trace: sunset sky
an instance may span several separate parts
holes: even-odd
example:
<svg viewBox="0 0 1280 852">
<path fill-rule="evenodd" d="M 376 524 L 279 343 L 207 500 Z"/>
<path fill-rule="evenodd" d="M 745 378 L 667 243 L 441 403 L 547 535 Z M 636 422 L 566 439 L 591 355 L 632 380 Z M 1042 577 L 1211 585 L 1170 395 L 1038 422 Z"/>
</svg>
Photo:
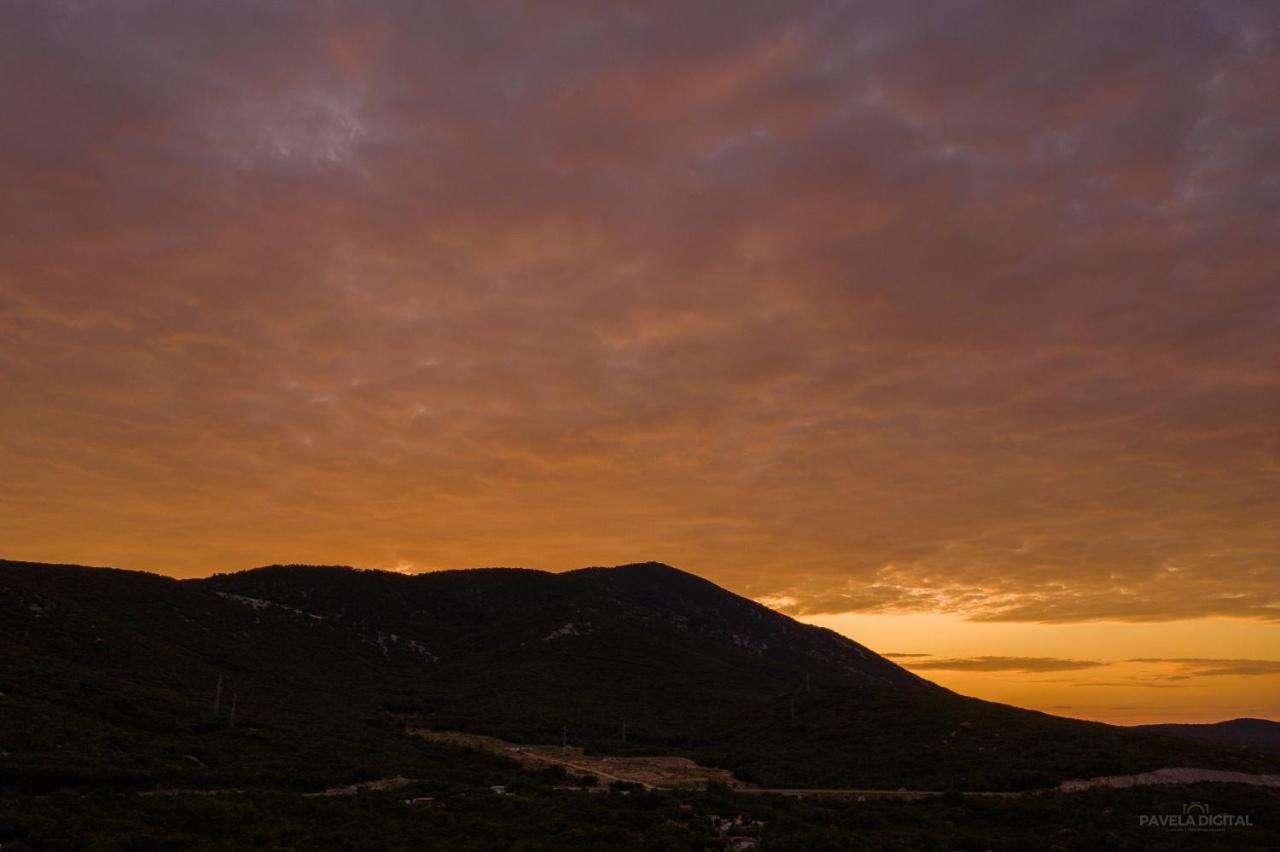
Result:
<svg viewBox="0 0 1280 852">
<path fill-rule="evenodd" d="M 543 3 L 8 1 L 0 19 L 0 557 L 139 568 L 186 578 L 276 562 L 338 563 L 410 571 L 489 565 L 558 569 L 649 560 L 671 563 L 810 622 L 831 626 L 958 691 L 1064 714 L 1122 722 L 1280 716 L 1280 4 L 1269 2 L 547 2 Z"/>
</svg>

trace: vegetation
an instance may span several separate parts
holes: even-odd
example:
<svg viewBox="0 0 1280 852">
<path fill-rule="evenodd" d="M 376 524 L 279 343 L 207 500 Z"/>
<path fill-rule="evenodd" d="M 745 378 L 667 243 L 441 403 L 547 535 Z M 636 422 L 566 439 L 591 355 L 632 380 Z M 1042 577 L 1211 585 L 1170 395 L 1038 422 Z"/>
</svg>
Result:
<svg viewBox="0 0 1280 852">
<path fill-rule="evenodd" d="M 1169 790 L 1138 789 L 994 800 L 946 796 L 918 801 L 803 799 L 779 796 L 749 797 L 722 791 L 589 794 L 532 786 L 505 797 L 484 789 L 443 798 L 440 806 L 408 805 L 401 793 L 322 799 L 261 793 L 219 796 L 139 797 L 115 793 L 63 794 L 0 801 L 0 841 L 7 850 L 21 843 L 49 850 L 294 849 L 391 850 L 547 850 L 701 850 L 726 848 L 733 837 L 757 837 L 768 852 L 846 852 L 850 850 L 1093 850 L 1272 850 L 1280 846 L 1280 797 L 1275 790 L 1225 788 L 1213 785 Z M 1201 802 L 1214 813 L 1248 816 L 1254 825 L 1213 832 L 1185 832 L 1140 825 L 1142 814 L 1179 814 L 1187 802 Z M 417 794 L 435 789 L 424 785 L 409 792 Z"/>
<path fill-rule="evenodd" d="M 133 572 L 0 562 L 0 844 L 59 849 L 260 848 L 605 848 L 702 849 L 727 843 L 709 815 L 741 815 L 772 849 L 877 848 L 1018 848 L 1025 837 L 1056 842 L 1058 827 L 1076 832 L 1061 845 L 1154 848 L 1175 841 L 1132 824 L 1135 811 L 1174 808 L 1190 791 L 1120 791 L 998 799 L 960 797 L 958 790 L 1049 788 L 1065 777 L 1131 772 L 1173 765 L 1276 771 L 1278 756 L 1079 722 L 963 698 L 913 677 L 855 644 L 794 622 L 688 575 L 658 565 L 556 576 L 517 571 L 456 572 L 419 578 L 337 569 L 281 568 L 186 582 Z M 728 793 L 577 792 L 559 770 L 531 774 L 497 756 L 408 736 L 406 724 L 486 733 L 520 742 L 571 742 L 607 753 L 686 755 L 763 786 L 906 787 L 957 791 L 925 802 L 804 800 Z M 1252 808 L 1256 830 L 1230 832 L 1220 848 L 1265 848 L 1279 820 L 1275 791 L 1209 788 L 1193 795 L 1233 813 Z M 403 789 L 344 797 L 307 796 L 336 786 L 395 776 L 413 780 Z M 414 796 L 431 796 L 438 806 L 406 806 Z"/>
</svg>

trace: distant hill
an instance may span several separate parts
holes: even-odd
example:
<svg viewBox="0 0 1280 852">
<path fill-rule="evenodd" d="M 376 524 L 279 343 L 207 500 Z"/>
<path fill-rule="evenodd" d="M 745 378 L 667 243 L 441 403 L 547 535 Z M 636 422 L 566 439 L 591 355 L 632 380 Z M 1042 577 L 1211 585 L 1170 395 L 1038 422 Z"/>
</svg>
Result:
<svg viewBox="0 0 1280 852">
<path fill-rule="evenodd" d="M 1254 718 L 1239 718 L 1216 723 L 1196 724 L 1164 723 L 1133 726 L 1133 730 L 1163 734 L 1195 740 L 1229 745 L 1245 748 L 1257 748 L 1280 753 L 1280 722 Z"/>
<path fill-rule="evenodd" d="M 203 785 L 258 783 L 297 787 L 397 774 L 503 773 L 501 760 L 460 761 L 446 749 L 403 735 L 405 724 L 489 734 L 517 742 L 569 742 L 606 753 L 683 755 L 767 786 L 1011 789 L 1052 786 L 1067 778 L 1139 772 L 1173 765 L 1276 772 L 1280 758 L 1038 713 L 963 697 L 917 677 L 849 639 L 796 621 L 667 565 L 645 564 L 554 573 L 511 569 L 481 569 L 410 576 L 337 567 L 277 566 L 189 581 L 116 570 L 0 562 L 0 741 L 0 784 L 19 787 L 96 783 Z M 237 702 L 236 728 L 228 726 L 232 700 Z M 216 718 L 212 706 L 221 677 L 222 693 Z"/>
</svg>

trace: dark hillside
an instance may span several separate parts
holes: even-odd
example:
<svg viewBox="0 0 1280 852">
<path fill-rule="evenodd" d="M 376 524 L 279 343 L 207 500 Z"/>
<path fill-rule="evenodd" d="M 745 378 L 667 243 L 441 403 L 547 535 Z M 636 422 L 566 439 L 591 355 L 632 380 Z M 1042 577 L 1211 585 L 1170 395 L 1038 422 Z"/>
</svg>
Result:
<svg viewBox="0 0 1280 852">
<path fill-rule="evenodd" d="M 1051 786 L 1066 778 L 1142 771 L 1172 765 L 1273 766 L 1264 759 L 965 698 L 926 682 L 843 636 L 803 624 L 669 566 L 647 563 L 553 574 L 512 569 L 482 569 L 407 576 L 346 570 L 273 567 L 200 581 L 220 591 L 316 612 L 367 636 L 394 634 L 397 648 L 409 641 L 430 649 L 434 659 L 397 707 L 430 727 L 487 733 L 515 741 L 559 742 L 562 737 L 605 753 L 676 753 L 735 770 L 743 779 L 769 785 L 963 787 L 975 790 Z"/>
<path fill-rule="evenodd" d="M 1009 789 L 1051 786 L 1066 778 L 1145 771 L 1170 765 L 1275 771 L 1280 758 L 1046 715 L 961 697 L 918 678 L 848 639 L 797 622 L 677 569 L 650 564 L 552 574 L 515 569 L 486 569 L 411 576 L 333 567 L 278 566 L 191 582 L 107 569 L 0 562 L 0 752 L 0 782 L 26 789 L 97 784 L 315 788 L 397 774 L 439 777 L 448 749 L 404 735 L 405 724 L 490 734 L 518 742 L 570 742 L 604 753 L 685 755 L 765 786 Z M 478 756 L 459 771 L 497 774 L 502 762 Z"/>
<path fill-rule="evenodd" d="M 80 785 L 221 787 L 245 785 L 319 790 L 334 783 L 378 777 L 448 763 L 447 750 L 427 748 L 400 735 L 382 707 L 397 696 L 397 684 L 418 662 L 386 655 L 345 628 L 279 608 L 246 606 L 192 585 L 141 572 L 0 562 L 0 786 L 31 790 Z M 223 685 L 217 716 L 212 712 L 220 677 Z M 236 706 L 235 729 L 230 729 L 232 704 Z"/>
</svg>

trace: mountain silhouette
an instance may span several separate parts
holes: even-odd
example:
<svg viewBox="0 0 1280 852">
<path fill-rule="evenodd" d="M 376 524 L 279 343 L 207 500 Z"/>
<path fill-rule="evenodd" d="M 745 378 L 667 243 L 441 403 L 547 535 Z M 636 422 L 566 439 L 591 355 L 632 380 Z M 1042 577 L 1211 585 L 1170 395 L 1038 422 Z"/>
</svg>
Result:
<svg viewBox="0 0 1280 852">
<path fill-rule="evenodd" d="M 1164 723 L 1133 726 L 1134 730 L 1172 735 L 1207 742 L 1219 743 L 1244 748 L 1260 748 L 1280 753 L 1280 722 L 1254 718 L 1239 718 L 1215 723 Z"/>
<path fill-rule="evenodd" d="M 95 779 L 134 785 L 240 783 L 245 777 L 295 786 L 374 776 L 427 759 L 408 726 L 486 734 L 521 743 L 569 743 L 602 753 L 679 755 L 733 771 L 743 782 L 777 786 L 1004 790 L 1051 787 L 1068 778 L 1141 772 L 1171 766 L 1276 771 L 1276 756 L 1044 714 L 961 696 L 922 679 L 844 636 L 799 622 L 688 573 L 655 562 L 554 573 L 500 567 L 413 575 L 330 566 L 274 566 L 191 581 L 110 569 L 0 562 L 0 645 L 8 662 L 0 680 L 6 708 L 0 732 L 14 746 L 0 769 L 12 784 L 54 784 Z"/>
</svg>

